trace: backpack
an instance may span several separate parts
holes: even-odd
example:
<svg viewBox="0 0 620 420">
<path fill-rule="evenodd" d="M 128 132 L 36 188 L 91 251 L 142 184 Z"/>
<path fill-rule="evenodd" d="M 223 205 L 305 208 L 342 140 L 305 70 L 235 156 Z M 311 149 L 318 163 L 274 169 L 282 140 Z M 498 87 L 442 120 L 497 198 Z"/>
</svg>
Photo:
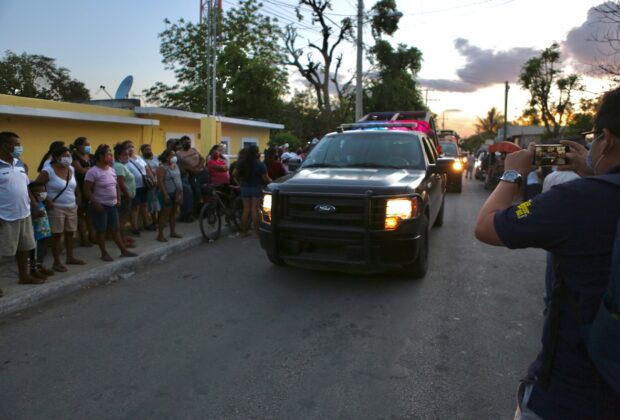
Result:
<svg viewBox="0 0 620 420">
<path fill-rule="evenodd" d="M 560 307 L 566 304 L 579 326 L 590 357 L 598 372 L 617 394 L 620 394 L 620 218 L 617 223 L 615 237 L 612 252 L 612 265 L 610 273 L 610 279 L 596 315 L 590 324 L 584 323 L 580 310 L 575 300 L 560 274 L 557 263 L 553 262 L 556 280 L 553 290 L 550 311 L 550 328 L 549 351 L 545 354 L 543 362 L 543 374 L 541 380 L 543 387 L 548 387 L 556 347 L 559 336 L 560 318 Z M 587 178 L 594 180 L 620 186 L 620 175 L 601 175 Z"/>
</svg>

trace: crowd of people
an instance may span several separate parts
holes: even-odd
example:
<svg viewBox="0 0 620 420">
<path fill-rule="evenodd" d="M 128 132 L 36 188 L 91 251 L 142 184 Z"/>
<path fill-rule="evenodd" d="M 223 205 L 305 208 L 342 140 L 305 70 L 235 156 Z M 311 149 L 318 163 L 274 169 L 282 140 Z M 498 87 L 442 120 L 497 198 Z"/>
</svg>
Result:
<svg viewBox="0 0 620 420">
<path fill-rule="evenodd" d="M 225 155 L 225 146 L 221 144 L 213 146 L 206 157 L 193 147 L 189 137 L 168 140 L 162 153 L 157 157 L 148 143 L 137 146 L 132 140 L 126 140 L 113 145 L 101 144 L 94 151 L 88 138 L 79 136 L 70 145 L 61 140 L 52 142 L 37 168 L 37 174 L 30 173 L 22 159 L 23 149 L 18 133 L 0 132 L 0 253 L 2 257 L 16 256 L 19 284 L 40 284 L 56 273 L 67 272 L 72 265 L 82 265 L 88 263 L 75 255 L 74 242 L 79 239 L 80 247 L 98 246 L 102 261 L 114 261 L 107 244 L 110 239 L 118 249 L 121 258 L 135 257 L 136 242 L 143 231 L 155 231 L 157 241 L 166 242 L 171 238 L 182 238 L 176 229 L 177 221 L 193 223 L 213 188 L 229 190 L 231 183 L 243 200 L 242 235 L 248 235 L 250 226 L 258 234 L 257 210 L 263 186 L 297 168 L 305 157 L 306 150 L 289 151 L 287 145 L 265 149 L 265 161 L 261 161 L 258 147 L 252 144 L 240 151 L 237 161 L 230 165 Z M 50 248 L 52 256 L 51 264 L 45 260 Z"/>
</svg>

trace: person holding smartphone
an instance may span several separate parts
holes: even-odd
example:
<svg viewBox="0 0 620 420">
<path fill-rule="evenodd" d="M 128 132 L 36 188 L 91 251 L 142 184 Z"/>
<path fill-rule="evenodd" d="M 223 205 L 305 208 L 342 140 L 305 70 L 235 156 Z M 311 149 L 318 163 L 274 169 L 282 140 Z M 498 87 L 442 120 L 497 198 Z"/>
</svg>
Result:
<svg viewBox="0 0 620 420">
<path fill-rule="evenodd" d="M 549 251 L 554 265 L 553 280 L 554 287 L 561 284 L 574 299 L 582 322 L 586 324 L 591 323 L 600 305 L 610 277 L 612 247 L 620 212 L 620 188 L 614 183 L 592 178 L 587 175 L 605 175 L 605 179 L 620 183 L 620 107 L 620 87 L 607 93 L 602 97 L 594 122 L 595 138 L 583 160 L 585 150 L 568 142 L 560 142 L 570 148 L 566 154 L 570 162 L 557 169 L 564 170 L 571 168 L 585 177 L 556 186 L 531 200 L 513 205 L 513 199 L 518 194 L 522 178 L 533 169 L 534 147 L 510 154 L 505 161 L 505 171 L 498 186 L 489 197 L 479 213 L 475 229 L 475 238 L 488 244 L 512 249 L 533 247 Z M 558 309 L 547 311 L 542 336 L 542 348 L 537 358 L 531 365 L 519 388 L 515 419 L 562 419 L 577 418 L 606 419 L 617 418 L 620 411 L 620 397 L 598 372 L 586 350 L 580 324 L 562 302 L 553 296 L 550 307 Z"/>
</svg>

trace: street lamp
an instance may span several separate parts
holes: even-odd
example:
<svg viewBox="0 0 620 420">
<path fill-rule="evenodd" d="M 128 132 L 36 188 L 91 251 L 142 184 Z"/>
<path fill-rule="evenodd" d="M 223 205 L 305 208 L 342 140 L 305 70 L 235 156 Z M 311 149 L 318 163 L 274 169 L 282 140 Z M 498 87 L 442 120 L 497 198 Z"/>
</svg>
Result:
<svg viewBox="0 0 620 420">
<path fill-rule="evenodd" d="M 461 112 L 461 110 L 459 109 L 447 109 L 442 112 L 442 130 L 445 130 L 445 113 L 456 112 Z"/>
<path fill-rule="evenodd" d="M 355 118 L 357 122 L 363 115 L 363 99 L 362 76 L 363 46 L 363 35 L 364 13 L 364 7 L 363 0 L 358 0 L 357 29 L 357 54 L 356 77 L 356 97 Z M 395 17 L 399 18 L 403 16 L 403 12 L 391 12 L 386 16 L 391 17 Z"/>
</svg>

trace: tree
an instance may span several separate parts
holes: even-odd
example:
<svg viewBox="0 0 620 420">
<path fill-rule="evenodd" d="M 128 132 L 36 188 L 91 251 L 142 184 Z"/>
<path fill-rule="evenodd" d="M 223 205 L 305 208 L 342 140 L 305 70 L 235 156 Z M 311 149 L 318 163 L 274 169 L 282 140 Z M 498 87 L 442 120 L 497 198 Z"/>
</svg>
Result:
<svg viewBox="0 0 620 420">
<path fill-rule="evenodd" d="M 386 40 L 378 40 L 370 53 L 374 54 L 379 72 L 377 78 L 371 82 L 368 90 L 369 96 L 366 102 L 368 109 L 379 110 L 423 110 L 427 109 L 425 105 L 415 77 L 421 68 L 422 54 L 417 48 L 399 44 L 396 50 Z"/>
<path fill-rule="evenodd" d="M 493 106 L 487 113 L 486 117 L 482 118 L 477 116 L 477 122 L 474 124 L 476 129 L 476 134 L 489 134 L 495 136 L 504 123 L 504 116 Z"/>
<path fill-rule="evenodd" d="M 482 134 L 477 134 L 467 138 L 462 141 L 461 145 L 462 149 L 473 152 L 475 152 L 483 145 L 486 140 L 490 138 L 486 135 Z"/>
<path fill-rule="evenodd" d="M 550 47 L 543 51 L 540 56 L 529 59 L 523 66 L 519 77 L 519 81 L 522 87 L 530 92 L 529 112 L 536 112 L 545 126 L 545 135 L 549 137 L 557 137 L 573 112 L 575 106 L 571 95 L 576 91 L 582 91 L 583 87 L 577 74 L 563 75 L 563 71 L 557 67 L 560 65 L 560 45 L 554 42 Z"/>
<path fill-rule="evenodd" d="M 217 44 L 222 45 L 218 58 L 217 79 L 217 90 L 221 105 L 221 112 L 226 114 L 254 118 L 273 118 L 282 106 L 280 97 L 288 90 L 287 71 L 276 65 L 283 60 L 283 49 L 277 44 L 281 32 L 271 19 L 260 13 L 260 4 L 255 0 L 241 0 L 237 8 L 230 9 L 220 20 L 221 34 Z M 198 112 L 206 112 L 207 107 L 206 100 L 209 87 L 207 78 L 209 57 L 205 47 L 207 38 L 207 25 L 190 23 L 182 19 L 173 24 L 169 20 L 164 21 L 169 27 L 159 35 L 162 41 L 160 49 L 166 68 L 174 72 L 178 84 L 169 86 L 159 82 L 145 92 L 148 100 L 168 107 L 177 108 Z"/>
<path fill-rule="evenodd" d="M 321 116 L 323 120 L 324 130 L 330 129 L 333 124 L 332 106 L 330 91 L 330 84 L 334 85 L 339 97 L 347 96 L 340 85 L 339 73 L 342 63 L 342 54 L 336 56 L 336 49 L 347 37 L 351 36 L 353 27 L 351 19 L 347 17 L 341 20 L 340 24 L 335 27 L 329 24 L 331 20 L 327 15 L 327 11 L 331 10 L 331 0 L 299 0 L 299 8 L 306 5 L 310 10 L 312 18 L 311 24 L 319 26 L 322 39 L 317 43 L 309 41 L 307 46 L 309 50 L 306 55 L 304 50 L 297 45 L 298 35 L 296 28 L 292 25 L 287 25 L 284 37 L 284 41 L 288 56 L 284 63 L 296 68 L 313 89 Z M 298 19 L 302 22 L 302 16 L 298 8 Z M 319 54 L 319 60 L 314 56 L 313 52 Z M 332 65 L 335 66 L 332 74 Z"/>
<path fill-rule="evenodd" d="M 412 109 L 423 110 L 427 109 L 415 78 L 421 68 L 422 54 L 419 49 L 402 44 L 398 44 L 395 50 L 388 41 L 382 39 L 383 34 L 391 36 L 398 30 L 399 17 L 394 0 L 379 0 L 372 9 L 372 32 L 375 39 L 375 45 L 369 50 L 371 60 L 378 72 L 377 78 L 369 83 L 368 99 L 364 99 L 368 109 L 379 110 L 414 110 Z"/>
<path fill-rule="evenodd" d="M 594 124 L 594 119 L 598 101 L 593 99 L 581 98 L 579 104 L 579 111 L 573 114 L 567 125 L 569 133 L 578 134 L 591 130 Z"/>
<path fill-rule="evenodd" d="M 4 57 L 0 62 L 0 94 L 4 94 L 60 101 L 77 101 L 90 99 L 90 93 L 83 83 L 71 77 L 68 69 L 56 66 L 55 59 L 40 55 L 30 55 L 26 53 L 19 55 L 7 50 Z"/>
</svg>

